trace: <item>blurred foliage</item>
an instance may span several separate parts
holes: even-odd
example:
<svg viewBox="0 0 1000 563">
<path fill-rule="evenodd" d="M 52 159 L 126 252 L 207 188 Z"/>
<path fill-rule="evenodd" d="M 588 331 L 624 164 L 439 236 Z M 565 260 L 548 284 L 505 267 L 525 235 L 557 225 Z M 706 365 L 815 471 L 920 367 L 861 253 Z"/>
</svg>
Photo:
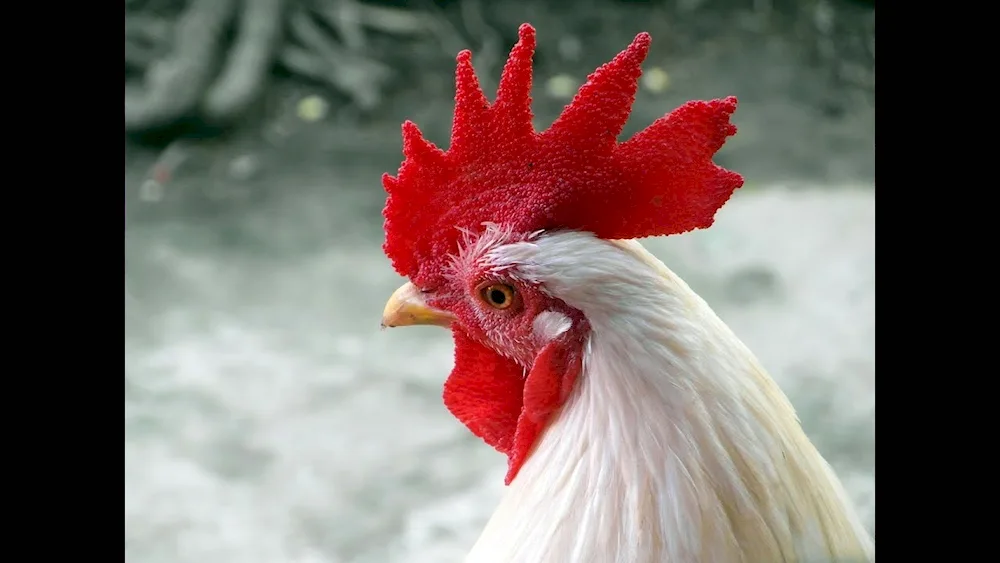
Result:
<svg viewBox="0 0 1000 563">
<path fill-rule="evenodd" d="M 578 0 L 571 4 L 551 0 L 126 0 L 125 99 L 127 212 L 132 219 L 196 213 L 206 215 L 250 208 L 287 190 L 289 185 L 370 185 L 380 172 L 399 166 L 399 123 L 412 118 L 435 143 L 448 140 L 455 54 L 471 48 L 480 80 L 487 93 L 493 90 L 520 23 L 529 22 L 539 29 L 535 66 L 536 88 L 534 108 L 539 129 L 555 116 L 589 73 L 644 29 L 654 35 L 656 48 L 644 66 L 637 122 L 648 122 L 691 96 L 739 94 L 744 107 L 739 134 L 718 157 L 720 164 L 745 171 L 750 185 L 784 176 L 821 177 L 858 171 L 863 178 L 872 177 L 874 73 L 874 3 L 854 0 Z"/>
<path fill-rule="evenodd" d="M 727 19 L 728 24 L 759 28 L 762 34 L 777 26 L 800 37 L 804 56 L 828 66 L 836 79 L 874 93 L 874 2 L 839 0 L 664 0 L 657 2 L 586 0 L 574 3 L 571 11 L 555 0 L 522 1 L 452 0 L 379 1 L 371 0 L 126 0 L 125 43 L 125 127 L 127 133 L 164 132 L 169 139 L 189 126 L 224 131 L 261 106 L 270 85 L 284 77 L 317 85 L 328 93 L 332 103 L 352 107 L 362 116 L 378 111 L 395 90 L 420 87 L 424 81 L 439 81 L 440 75 L 421 76 L 413 70 L 451 64 L 457 51 L 471 47 L 475 51 L 478 71 L 486 78 L 495 75 L 522 21 L 557 18 L 563 30 L 573 29 L 577 37 L 602 36 L 628 4 L 659 5 L 680 21 L 686 33 L 693 36 L 718 24 L 718 15 L 738 13 L 741 17 Z M 572 92 L 577 85 L 558 75 L 546 85 L 558 99 Z M 580 44 L 540 42 L 538 57 L 543 65 L 548 50 L 557 49 L 564 57 Z M 647 79 L 649 88 L 667 88 L 669 76 L 654 71 Z"/>
</svg>

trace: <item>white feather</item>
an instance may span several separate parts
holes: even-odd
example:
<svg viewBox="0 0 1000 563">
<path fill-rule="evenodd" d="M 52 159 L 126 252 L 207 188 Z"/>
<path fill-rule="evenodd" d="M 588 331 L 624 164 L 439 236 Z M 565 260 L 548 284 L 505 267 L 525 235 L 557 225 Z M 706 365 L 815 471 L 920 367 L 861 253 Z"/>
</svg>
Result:
<svg viewBox="0 0 1000 563">
<path fill-rule="evenodd" d="M 593 330 L 586 344 L 583 374 L 572 396 L 541 438 L 467 558 L 467 563 L 742 563 L 853 560 L 874 560 L 874 547 L 834 473 L 802 432 L 790 403 L 734 334 L 692 290 L 636 242 L 602 241 L 585 233 L 563 231 L 493 248 L 486 257 L 501 269 L 511 268 L 585 314 Z M 548 336 L 567 329 L 566 321 L 544 313 L 535 322 L 535 331 Z"/>
</svg>

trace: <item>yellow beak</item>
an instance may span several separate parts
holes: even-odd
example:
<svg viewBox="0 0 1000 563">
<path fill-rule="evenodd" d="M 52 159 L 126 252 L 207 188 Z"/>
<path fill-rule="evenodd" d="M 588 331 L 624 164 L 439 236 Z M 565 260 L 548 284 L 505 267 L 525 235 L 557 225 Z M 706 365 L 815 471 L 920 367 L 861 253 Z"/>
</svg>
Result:
<svg viewBox="0 0 1000 563">
<path fill-rule="evenodd" d="M 381 324 L 383 328 L 404 326 L 425 325 L 448 327 L 456 319 L 451 313 L 430 307 L 425 303 L 421 291 L 411 283 L 407 282 L 395 291 L 389 299 L 384 308 Z"/>
</svg>

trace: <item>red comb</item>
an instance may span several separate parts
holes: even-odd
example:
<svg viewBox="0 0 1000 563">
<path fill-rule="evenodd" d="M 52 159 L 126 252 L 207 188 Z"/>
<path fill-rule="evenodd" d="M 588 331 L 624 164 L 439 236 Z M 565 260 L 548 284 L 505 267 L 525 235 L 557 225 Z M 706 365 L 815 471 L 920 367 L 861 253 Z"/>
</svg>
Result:
<svg viewBox="0 0 1000 563">
<path fill-rule="evenodd" d="M 743 183 L 741 175 L 714 165 L 712 157 L 736 130 L 728 121 L 737 104 L 736 98 L 688 102 L 621 144 L 616 141 L 631 110 L 651 36 L 641 32 L 623 52 L 594 72 L 548 131 L 534 132 L 530 97 L 535 28 L 523 23 L 518 39 L 503 69 L 496 100 L 490 105 L 478 84 L 468 50 L 457 55 L 455 107 L 450 149 L 442 151 L 424 138 L 415 124 L 408 121 L 403 125 L 403 161 L 397 176 L 383 175 L 383 184 L 389 196 L 384 210 L 386 239 L 383 248 L 396 270 L 421 287 L 436 287 L 449 255 L 455 252 L 462 229 L 478 232 L 485 221 L 509 226 L 516 232 L 556 229 L 586 230 L 604 239 L 627 239 L 680 233 L 712 225 L 715 213 Z"/>
</svg>

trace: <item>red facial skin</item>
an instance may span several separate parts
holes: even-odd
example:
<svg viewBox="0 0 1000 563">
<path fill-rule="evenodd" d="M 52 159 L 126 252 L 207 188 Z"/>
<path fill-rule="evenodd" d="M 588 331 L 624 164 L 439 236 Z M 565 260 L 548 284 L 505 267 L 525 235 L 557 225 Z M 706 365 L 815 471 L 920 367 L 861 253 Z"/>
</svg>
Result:
<svg viewBox="0 0 1000 563">
<path fill-rule="evenodd" d="M 447 408 L 475 434 L 508 457 L 507 485 L 515 478 L 539 436 L 568 398 L 581 371 L 583 346 L 590 327 L 581 313 L 546 293 L 542 287 L 520 280 L 513 271 L 498 274 L 489 267 L 480 267 L 474 262 L 468 267 L 457 267 L 445 280 L 445 284 L 426 293 L 429 305 L 454 313 L 455 366 L 444 387 L 444 401 Z M 542 341 L 534 332 L 534 319 L 545 310 L 565 314 L 572 322 L 571 328 L 551 341 Z M 495 286 L 511 290 L 503 308 L 489 300 L 488 291 Z"/>
</svg>

